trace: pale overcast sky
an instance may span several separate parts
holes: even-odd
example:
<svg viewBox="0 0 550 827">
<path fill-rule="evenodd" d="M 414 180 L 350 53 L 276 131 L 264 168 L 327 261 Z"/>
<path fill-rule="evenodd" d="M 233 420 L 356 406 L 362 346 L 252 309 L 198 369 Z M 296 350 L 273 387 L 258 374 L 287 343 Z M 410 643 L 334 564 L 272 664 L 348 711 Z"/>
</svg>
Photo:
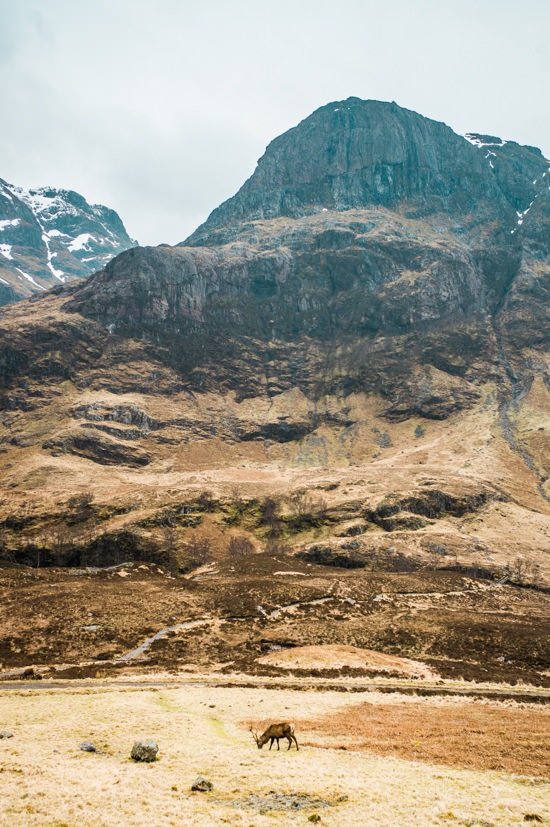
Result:
<svg viewBox="0 0 550 827">
<path fill-rule="evenodd" d="M 234 194 L 252 172 L 267 143 L 326 103 L 354 96 L 366 99 L 389 100 L 449 125 L 457 132 L 479 131 L 537 146 L 550 157 L 550 109 L 548 105 L 550 0 L 305 0 L 0 0 L 0 178 L 25 187 L 49 185 L 77 190 L 90 201 L 117 209 L 130 234 L 143 244 L 177 243 L 191 233 L 219 203 Z"/>
</svg>

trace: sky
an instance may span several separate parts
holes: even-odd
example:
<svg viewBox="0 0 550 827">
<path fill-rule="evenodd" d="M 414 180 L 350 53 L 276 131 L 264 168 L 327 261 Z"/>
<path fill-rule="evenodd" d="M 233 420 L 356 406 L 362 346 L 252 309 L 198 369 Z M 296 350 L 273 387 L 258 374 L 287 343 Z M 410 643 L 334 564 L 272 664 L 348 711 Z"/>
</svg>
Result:
<svg viewBox="0 0 550 827">
<path fill-rule="evenodd" d="M 457 133 L 482 132 L 538 147 L 550 158 L 550 110 L 546 85 L 550 77 L 550 2 L 544 0 L 316 0 L 11 0 L 0 0 L 0 178 L 23 187 L 51 186 L 75 190 L 91 201 L 117 210 L 131 236 L 142 244 L 177 243 L 186 238 L 220 203 L 234 194 L 251 174 L 269 142 L 325 104 L 350 97 L 392 101 L 452 127 Z"/>
</svg>

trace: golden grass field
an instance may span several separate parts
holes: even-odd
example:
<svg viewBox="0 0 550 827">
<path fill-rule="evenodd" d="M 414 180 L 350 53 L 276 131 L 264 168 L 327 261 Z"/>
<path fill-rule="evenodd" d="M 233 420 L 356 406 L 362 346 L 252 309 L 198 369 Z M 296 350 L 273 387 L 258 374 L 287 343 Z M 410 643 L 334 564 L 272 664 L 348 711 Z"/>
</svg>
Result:
<svg viewBox="0 0 550 827">
<path fill-rule="evenodd" d="M 0 824 L 48 827 L 139 825 L 295 825 L 313 823 L 309 818 L 319 816 L 321 825 L 399 825 L 405 827 L 550 823 L 550 710 L 547 706 L 473 700 L 407 697 L 398 694 L 360 693 L 210 686 L 197 682 L 193 685 L 124 688 L 116 683 L 62 688 L 0 689 L 0 730 L 11 730 L 13 738 L 0 740 Z M 257 749 L 248 730 L 278 720 L 293 720 L 301 750 Z M 134 740 L 142 738 L 156 739 L 161 749 L 156 763 L 136 764 L 129 757 Z M 210 793 L 191 792 L 191 785 L 199 773 L 215 784 Z M 82 752 L 80 743 L 91 740 L 104 754 Z"/>
</svg>

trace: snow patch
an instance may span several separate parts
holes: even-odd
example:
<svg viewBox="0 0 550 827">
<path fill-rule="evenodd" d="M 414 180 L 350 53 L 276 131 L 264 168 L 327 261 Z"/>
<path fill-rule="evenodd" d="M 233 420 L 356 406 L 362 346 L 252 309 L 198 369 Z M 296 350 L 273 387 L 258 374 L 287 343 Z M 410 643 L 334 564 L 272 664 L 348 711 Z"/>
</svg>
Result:
<svg viewBox="0 0 550 827">
<path fill-rule="evenodd" d="M 47 257 L 47 265 L 51 272 L 53 276 L 63 283 L 66 281 L 65 276 L 62 270 L 58 270 L 53 266 L 52 261 L 53 256 L 50 247 L 50 240 L 48 235 L 42 227 L 43 232 L 42 235 L 42 239 L 46 247 Z"/>
<path fill-rule="evenodd" d="M 40 290 L 45 290 L 46 288 L 42 285 L 35 281 L 35 279 L 31 276 L 20 269 L 20 268 L 16 267 L 16 269 L 23 277 Z"/>
<path fill-rule="evenodd" d="M 22 187 L 10 187 L 12 193 L 30 207 L 40 225 L 42 220 L 48 221 L 61 215 L 79 215 L 79 211 L 65 200 L 62 191 L 50 190 L 45 188 L 37 189 L 26 189 Z"/>
<path fill-rule="evenodd" d="M 5 220 L 0 220 L 0 231 L 3 231 L 6 227 L 11 226 L 17 226 L 21 223 L 21 219 L 19 218 L 15 218 L 17 219 Z"/>
<path fill-rule="evenodd" d="M 13 256 L 11 255 L 12 245 L 6 244 L 0 244 L 0 252 L 4 257 L 8 259 L 13 260 Z"/>
<path fill-rule="evenodd" d="M 0 282 L 8 286 L 9 286 L 9 282 L 4 279 L 0 277 Z"/>
<path fill-rule="evenodd" d="M 483 147 L 504 147 L 507 143 L 506 139 L 499 142 L 483 142 L 480 137 L 473 133 L 466 133 L 463 137 L 474 146 L 482 148 Z"/>
<path fill-rule="evenodd" d="M 519 211 L 515 211 L 518 216 L 518 221 L 516 225 L 521 226 L 525 217 L 528 213 L 533 205 L 535 201 L 539 194 L 537 193 L 527 208 L 523 212 Z M 513 233 L 516 231 L 512 230 L 511 232 Z"/>
<path fill-rule="evenodd" d="M 97 241 L 90 233 L 82 233 L 75 238 L 68 246 L 68 250 L 71 252 L 75 252 L 81 250 L 90 251 L 89 244 L 90 241 Z"/>
</svg>

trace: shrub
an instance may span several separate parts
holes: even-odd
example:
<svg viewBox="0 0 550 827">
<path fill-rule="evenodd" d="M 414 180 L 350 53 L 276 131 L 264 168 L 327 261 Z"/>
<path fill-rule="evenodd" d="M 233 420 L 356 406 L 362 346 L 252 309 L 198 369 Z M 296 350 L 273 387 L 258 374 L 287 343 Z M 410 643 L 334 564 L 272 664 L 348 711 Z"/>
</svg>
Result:
<svg viewBox="0 0 550 827">
<path fill-rule="evenodd" d="M 214 511 L 216 507 L 216 501 L 211 491 L 205 489 L 205 490 L 200 493 L 197 499 L 197 503 L 202 510 L 209 512 Z"/>
<path fill-rule="evenodd" d="M 94 511 L 92 505 L 95 496 L 90 492 L 86 492 L 72 497 L 67 501 L 67 509 L 66 514 L 68 525 L 86 521 L 93 515 Z"/>
</svg>

